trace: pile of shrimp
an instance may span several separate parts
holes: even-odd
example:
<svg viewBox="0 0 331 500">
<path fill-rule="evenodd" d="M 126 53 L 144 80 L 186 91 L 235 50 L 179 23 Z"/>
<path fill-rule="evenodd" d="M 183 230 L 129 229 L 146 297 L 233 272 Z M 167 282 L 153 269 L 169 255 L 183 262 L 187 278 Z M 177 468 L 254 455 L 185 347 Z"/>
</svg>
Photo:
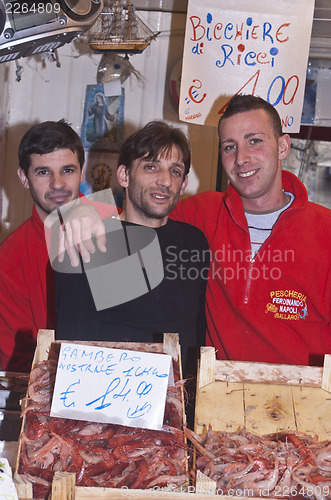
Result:
<svg viewBox="0 0 331 500">
<path fill-rule="evenodd" d="M 183 422 L 180 383 L 168 389 L 164 424 L 161 431 L 135 428 L 112 424 L 96 423 L 69 419 L 50 417 L 51 398 L 54 385 L 56 369 L 56 360 L 50 359 L 40 363 L 31 371 L 28 392 L 27 405 L 21 414 L 25 416 L 24 428 L 21 434 L 18 473 L 33 484 L 33 498 L 47 498 L 51 490 L 52 479 L 56 471 L 74 472 L 76 476 L 76 485 L 111 488 L 136 488 L 145 489 L 158 487 L 171 490 L 188 484 L 187 462 L 188 458 L 186 442 L 182 427 Z"/>
<path fill-rule="evenodd" d="M 192 473 L 193 477 L 198 469 L 216 483 L 216 490 L 217 494 L 236 496 L 249 496 L 254 497 L 269 496 L 275 498 L 306 498 L 318 500 L 331 499 L 331 441 L 319 442 L 317 438 L 302 433 L 290 432 L 278 433 L 260 437 L 244 431 L 236 433 L 213 432 L 211 427 L 205 435 L 198 435 L 186 428 L 186 435 L 195 446 L 197 451 L 196 468 Z"/>
</svg>

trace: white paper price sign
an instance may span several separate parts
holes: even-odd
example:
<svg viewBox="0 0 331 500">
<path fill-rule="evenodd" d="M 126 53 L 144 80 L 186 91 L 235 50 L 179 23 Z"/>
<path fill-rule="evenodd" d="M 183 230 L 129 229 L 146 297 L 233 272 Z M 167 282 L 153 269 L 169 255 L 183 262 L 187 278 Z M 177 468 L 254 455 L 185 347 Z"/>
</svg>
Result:
<svg viewBox="0 0 331 500">
<path fill-rule="evenodd" d="M 281 117 L 284 132 L 298 132 L 300 128 L 314 7 L 314 0 L 262 0 L 204 0 L 189 0 L 187 16 L 179 109 L 180 119 L 187 122 L 216 126 L 230 98 L 234 95 L 240 93 L 260 96 L 276 107 Z"/>
<path fill-rule="evenodd" d="M 106 423 L 111 423 L 157 430 L 162 429 L 167 388 L 173 377 L 172 369 L 171 356 L 167 355 L 76 344 L 62 343 L 60 351 L 51 410 L 51 416 Z"/>
</svg>

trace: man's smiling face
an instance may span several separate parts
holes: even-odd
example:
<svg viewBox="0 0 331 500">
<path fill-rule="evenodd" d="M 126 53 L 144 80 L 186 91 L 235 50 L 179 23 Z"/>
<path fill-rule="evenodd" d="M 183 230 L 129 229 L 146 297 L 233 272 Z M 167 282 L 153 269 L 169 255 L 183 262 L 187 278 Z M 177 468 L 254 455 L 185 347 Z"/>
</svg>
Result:
<svg viewBox="0 0 331 500">
<path fill-rule="evenodd" d="M 246 210 L 261 211 L 261 206 L 265 210 L 276 209 L 282 196 L 281 160 L 288 155 L 289 141 L 288 136 L 276 137 L 271 120 L 267 112 L 262 109 L 254 110 L 235 114 L 226 118 L 220 122 L 219 130 L 222 164 L 231 183 L 240 195 Z"/>
<path fill-rule="evenodd" d="M 126 220 L 140 224 L 155 227 L 163 225 L 167 222 L 169 213 L 173 210 L 177 203 L 187 184 L 187 177 L 184 177 L 185 166 L 183 160 L 181 151 L 177 146 L 173 146 L 166 156 L 161 154 L 156 160 L 149 160 L 145 157 L 134 160 L 130 168 L 120 166 L 118 170 L 118 178 L 121 186 L 126 188 L 125 207 Z"/>
<path fill-rule="evenodd" d="M 30 167 L 29 165 L 27 176 L 21 168 L 18 169 L 18 175 L 24 187 L 29 189 L 39 215 L 43 221 L 54 209 L 78 198 L 81 183 L 83 179 L 83 172 L 80 166 L 77 154 L 69 149 L 59 149 L 50 153 L 40 155 L 35 153 L 31 154 Z"/>
</svg>

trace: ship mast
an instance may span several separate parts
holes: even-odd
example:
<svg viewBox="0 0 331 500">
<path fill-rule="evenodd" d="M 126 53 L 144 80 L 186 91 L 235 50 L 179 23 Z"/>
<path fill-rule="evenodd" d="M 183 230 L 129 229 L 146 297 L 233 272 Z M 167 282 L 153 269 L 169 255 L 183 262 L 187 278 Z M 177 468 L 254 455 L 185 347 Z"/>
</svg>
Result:
<svg viewBox="0 0 331 500">
<path fill-rule="evenodd" d="M 153 32 L 140 18 L 135 11 L 134 5 L 128 0 L 112 0 L 108 0 L 105 4 L 98 27 L 91 30 L 91 37 L 88 43 L 93 51 L 103 53 L 109 51 L 128 54 L 141 53 L 160 32 Z"/>
</svg>

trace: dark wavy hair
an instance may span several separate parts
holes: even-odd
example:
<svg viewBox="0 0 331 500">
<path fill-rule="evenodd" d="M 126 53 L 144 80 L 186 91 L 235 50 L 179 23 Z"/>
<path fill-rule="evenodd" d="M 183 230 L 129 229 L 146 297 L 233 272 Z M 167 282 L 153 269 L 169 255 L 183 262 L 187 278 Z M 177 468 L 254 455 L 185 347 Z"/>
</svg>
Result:
<svg viewBox="0 0 331 500">
<path fill-rule="evenodd" d="M 219 120 L 218 129 L 222 121 L 227 118 L 236 114 L 261 109 L 265 110 L 268 114 L 270 118 L 274 132 L 274 133 L 277 138 L 283 135 L 281 121 L 280 117 L 275 107 L 262 98 L 257 96 L 250 95 L 238 94 L 231 98 L 226 109 L 224 113 Z"/>
<path fill-rule="evenodd" d="M 190 168 L 191 158 L 191 150 L 190 143 L 184 132 L 179 128 L 174 127 L 162 121 L 151 121 L 141 129 L 134 133 L 125 140 L 120 150 L 118 162 L 118 166 L 123 165 L 129 170 L 134 160 L 144 157 L 148 160 L 155 160 L 160 157 L 167 157 L 172 147 L 177 146 L 183 154 L 183 162 L 185 167 L 184 176 L 188 174 Z"/>
<path fill-rule="evenodd" d="M 35 125 L 28 130 L 24 135 L 20 143 L 18 150 L 19 165 L 26 175 L 31 163 L 31 154 L 37 154 L 41 155 L 50 153 L 60 149 L 68 149 L 77 154 L 78 159 L 81 169 L 83 168 L 85 157 L 84 147 L 79 136 L 64 119 L 57 121 L 46 121 Z"/>
</svg>

